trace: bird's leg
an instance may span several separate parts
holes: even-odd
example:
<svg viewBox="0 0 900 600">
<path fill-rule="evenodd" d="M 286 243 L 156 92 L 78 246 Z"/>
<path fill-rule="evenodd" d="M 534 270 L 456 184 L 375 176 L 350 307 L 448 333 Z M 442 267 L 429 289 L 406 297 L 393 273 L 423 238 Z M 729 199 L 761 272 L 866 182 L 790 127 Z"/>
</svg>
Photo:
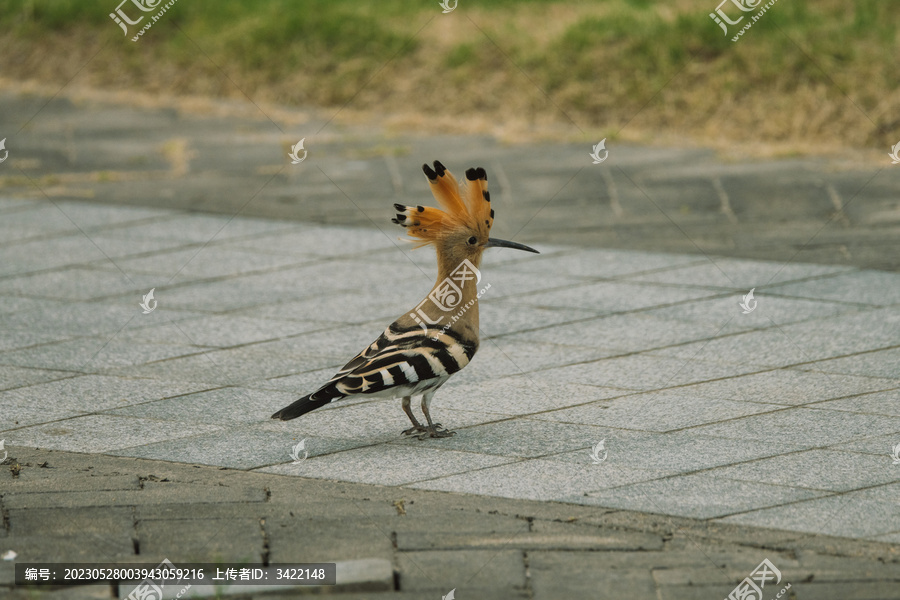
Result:
<svg viewBox="0 0 900 600">
<path fill-rule="evenodd" d="M 433 389 L 423 394 L 421 405 L 422 409 L 428 423 L 428 427 L 424 428 L 431 438 L 437 438 L 450 437 L 456 434 L 456 432 L 445 429 L 440 423 L 435 424 L 432 420 L 429 409 L 430 402 L 436 390 Z M 420 436 L 420 439 L 424 439 L 425 433 Z"/>
<path fill-rule="evenodd" d="M 414 427 L 402 431 L 402 435 L 406 435 L 421 434 L 427 432 L 426 428 L 421 425 L 415 417 L 411 410 L 410 404 L 411 402 L 411 396 L 407 396 L 402 398 L 402 406 L 404 411 L 407 415 Z"/>
</svg>

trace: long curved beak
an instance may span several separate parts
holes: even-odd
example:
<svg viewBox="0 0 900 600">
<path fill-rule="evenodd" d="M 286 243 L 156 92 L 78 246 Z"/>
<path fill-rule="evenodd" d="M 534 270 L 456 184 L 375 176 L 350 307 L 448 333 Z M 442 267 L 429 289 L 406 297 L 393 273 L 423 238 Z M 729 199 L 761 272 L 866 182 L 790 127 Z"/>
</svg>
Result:
<svg viewBox="0 0 900 600">
<path fill-rule="evenodd" d="M 514 242 L 493 238 L 489 238 L 484 248 L 490 248 L 495 247 L 516 249 L 535 253 L 539 253 L 538 251 L 526 245 Z"/>
</svg>

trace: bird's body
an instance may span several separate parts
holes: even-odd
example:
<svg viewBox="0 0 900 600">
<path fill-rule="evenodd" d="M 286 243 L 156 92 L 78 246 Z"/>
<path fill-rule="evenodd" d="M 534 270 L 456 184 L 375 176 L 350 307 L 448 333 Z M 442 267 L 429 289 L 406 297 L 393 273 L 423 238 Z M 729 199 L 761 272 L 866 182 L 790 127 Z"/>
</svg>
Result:
<svg viewBox="0 0 900 600">
<path fill-rule="evenodd" d="M 349 397 L 403 398 L 403 408 L 414 426 L 403 433 L 444 437 L 454 434 L 432 421 L 429 408 L 430 401 L 436 390 L 471 361 L 479 346 L 478 286 L 482 251 L 489 247 L 511 247 L 536 252 L 528 246 L 487 238 L 493 219 L 484 168 L 467 170 L 466 201 L 462 200 L 455 178 L 436 160 L 434 169 L 424 166 L 434 194 L 446 211 L 428 207 L 406 207 L 395 203 L 398 214 L 394 222 L 404 226 L 420 245 L 433 244 L 437 252 L 439 272 L 437 280 L 431 291 L 422 302 L 389 325 L 377 339 L 350 361 L 323 386 L 272 415 L 274 419 L 290 420 L 337 400 Z M 411 397 L 422 394 L 422 409 L 429 425 L 421 425 L 410 410 Z"/>
</svg>

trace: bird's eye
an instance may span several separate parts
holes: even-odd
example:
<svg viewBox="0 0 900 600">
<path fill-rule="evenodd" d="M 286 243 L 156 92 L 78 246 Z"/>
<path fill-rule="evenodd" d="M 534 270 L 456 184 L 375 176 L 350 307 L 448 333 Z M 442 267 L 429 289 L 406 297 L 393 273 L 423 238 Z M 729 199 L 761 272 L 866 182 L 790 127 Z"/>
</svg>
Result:
<svg viewBox="0 0 900 600">
<path fill-rule="evenodd" d="M 467 244 L 470 245 L 475 245 L 477 241 L 476 237 L 474 235 L 467 240 Z"/>
</svg>

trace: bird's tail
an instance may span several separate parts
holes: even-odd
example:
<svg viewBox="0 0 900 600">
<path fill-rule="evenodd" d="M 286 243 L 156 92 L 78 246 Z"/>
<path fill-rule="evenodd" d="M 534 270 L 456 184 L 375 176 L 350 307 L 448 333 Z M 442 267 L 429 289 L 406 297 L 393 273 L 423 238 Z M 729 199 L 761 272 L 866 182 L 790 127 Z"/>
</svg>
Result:
<svg viewBox="0 0 900 600">
<path fill-rule="evenodd" d="M 284 408 L 278 411 L 271 416 L 272 419 L 276 419 L 284 421 L 291 420 L 330 403 L 331 399 L 312 399 L 311 394 L 301 398 Z"/>
</svg>

